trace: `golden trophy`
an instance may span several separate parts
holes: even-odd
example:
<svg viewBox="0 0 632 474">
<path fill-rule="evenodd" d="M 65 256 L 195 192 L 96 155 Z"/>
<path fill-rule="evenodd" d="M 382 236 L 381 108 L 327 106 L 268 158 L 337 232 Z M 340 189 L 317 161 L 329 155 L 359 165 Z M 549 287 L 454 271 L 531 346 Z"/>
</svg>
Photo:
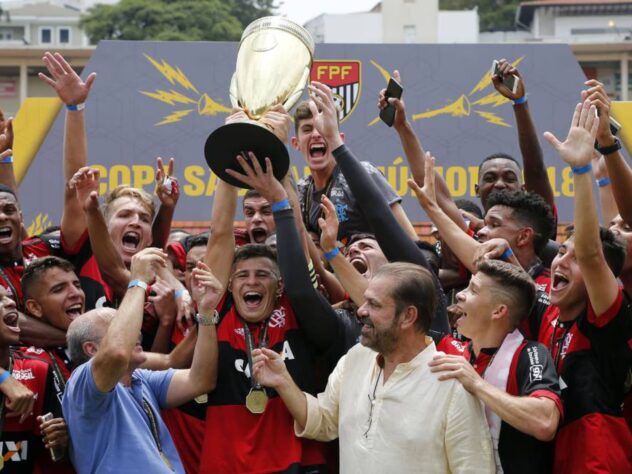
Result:
<svg viewBox="0 0 632 474">
<path fill-rule="evenodd" d="M 248 25 L 242 35 L 237 58 L 236 69 L 231 81 L 230 94 L 232 106 L 243 108 L 250 120 L 243 122 L 224 125 L 210 134 L 205 145 L 205 158 L 212 171 L 225 181 L 239 187 L 247 187 L 224 172 L 228 168 L 243 172 L 235 157 L 243 152 L 253 152 L 264 168 L 264 157 L 269 157 L 273 164 L 275 176 L 280 179 L 287 173 L 289 166 L 289 155 L 284 143 L 262 123 L 258 121 L 264 114 L 278 104 L 282 104 L 288 112 L 300 98 L 309 80 L 314 50 L 314 43 L 309 32 L 299 25 L 283 17 L 274 16 L 261 18 Z"/>
</svg>

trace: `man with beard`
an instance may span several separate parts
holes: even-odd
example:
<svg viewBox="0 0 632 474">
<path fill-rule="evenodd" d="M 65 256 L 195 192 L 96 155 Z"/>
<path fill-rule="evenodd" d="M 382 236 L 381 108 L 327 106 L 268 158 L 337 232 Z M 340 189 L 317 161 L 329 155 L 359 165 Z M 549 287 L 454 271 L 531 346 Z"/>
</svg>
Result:
<svg viewBox="0 0 632 474">
<path fill-rule="evenodd" d="M 296 435 L 324 441 L 340 438 L 340 472 L 447 472 L 490 473 L 495 471 L 489 435 L 480 404 L 456 381 L 440 382 L 427 365 L 436 353 L 434 342 L 426 336 L 436 305 L 435 281 L 428 270 L 412 264 L 393 263 L 383 265 L 370 282 L 365 294 L 366 301 L 357 312 L 363 324 L 360 342 L 343 357 L 330 377 L 326 390 L 316 398 L 300 389 L 287 370 L 281 355 L 267 348 L 256 349 L 254 359 L 254 373 L 257 381 L 277 391 L 294 419 Z"/>
</svg>

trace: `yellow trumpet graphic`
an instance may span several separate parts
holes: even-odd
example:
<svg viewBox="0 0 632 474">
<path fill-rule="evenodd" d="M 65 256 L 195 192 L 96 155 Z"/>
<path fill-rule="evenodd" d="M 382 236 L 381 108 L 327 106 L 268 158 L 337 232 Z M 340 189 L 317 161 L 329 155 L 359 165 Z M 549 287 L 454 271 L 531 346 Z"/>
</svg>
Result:
<svg viewBox="0 0 632 474">
<path fill-rule="evenodd" d="M 231 108 L 223 105 L 215 101 L 206 93 L 200 94 L 184 73 L 178 68 L 173 67 L 165 61 L 160 62 L 145 53 L 147 59 L 173 86 L 178 85 L 186 91 L 185 93 L 179 92 L 172 89 L 168 91 L 158 89 L 154 92 L 140 91 L 142 94 L 173 106 L 177 104 L 184 104 L 187 108 L 175 110 L 155 125 L 164 125 L 179 122 L 184 117 L 193 112 L 197 112 L 200 116 L 213 116 L 219 113 L 231 113 Z M 185 94 L 193 94 L 193 98 L 188 95 Z"/>
<path fill-rule="evenodd" d="M 471 108 L 469 99 L 463 94 L 457 100 L 446 106 L 438 109 L 412 115 L 412 119 L 415 120 L 430 118 L 446 114 L 455 117 L 461 117 L 470 116 Z"/>
</svg>

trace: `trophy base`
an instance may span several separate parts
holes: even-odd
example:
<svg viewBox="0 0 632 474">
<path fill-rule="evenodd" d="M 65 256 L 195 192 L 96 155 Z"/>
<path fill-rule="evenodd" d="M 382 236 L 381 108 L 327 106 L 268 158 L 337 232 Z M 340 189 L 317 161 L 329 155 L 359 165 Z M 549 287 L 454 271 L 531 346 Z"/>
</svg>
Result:
<svg viewBox="0 0 632 474">
<path fill-rule="evenodd" d="M 213 172 L 222 180 L 234 186 L 242 188 L 251 188 L 229 175 L 224 170 L 231 169 L 244 174 L 243 170 L 236 159 L 237 155 L 253 152 L 261 165 L 262 169 L 265 169 L 265 157 L 270 158 L 273 166 L 274 176 L 280 181 L 288 172 L 290 160 L 287 148 L 279 138 L 263 126 L 245 122 L 223 125 L 211 133 L 207 139 L 204 150 L 206 162 Z"/>
</svg>

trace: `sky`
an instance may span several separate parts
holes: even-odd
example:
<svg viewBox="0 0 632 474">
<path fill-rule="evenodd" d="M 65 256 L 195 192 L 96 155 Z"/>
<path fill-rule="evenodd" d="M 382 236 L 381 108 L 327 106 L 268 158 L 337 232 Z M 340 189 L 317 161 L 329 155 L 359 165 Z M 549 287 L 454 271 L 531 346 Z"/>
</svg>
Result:
<svg viewBox="0 0 632 474">
<path fill-rule="evenodd" d="M 278 3 L 282 3 L 277 13 L 286 16 L 297 23 L 302 24 L 323 13 L 338 13 L 365 12 L 369 10 L 379 2 L 379 0 L 279 0 Z"/>
</svg>

